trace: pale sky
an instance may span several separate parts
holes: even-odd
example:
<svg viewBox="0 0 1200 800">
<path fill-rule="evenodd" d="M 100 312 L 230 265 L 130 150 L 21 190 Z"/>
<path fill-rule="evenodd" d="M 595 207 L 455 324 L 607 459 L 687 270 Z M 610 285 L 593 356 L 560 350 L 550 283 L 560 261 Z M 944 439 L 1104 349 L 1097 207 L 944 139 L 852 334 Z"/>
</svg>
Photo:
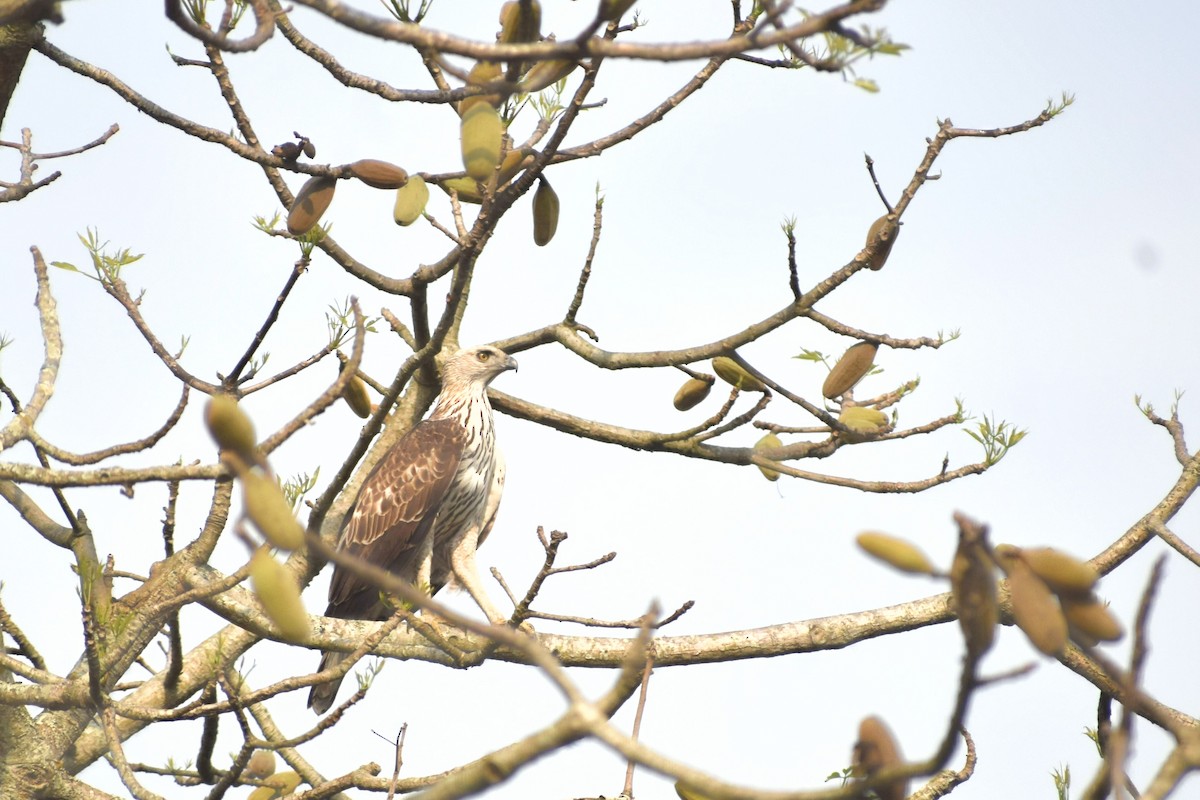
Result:
<svg viewBox="0 0 1200 800">
<path fill-rule="evenodd" d="M 869 20 L 914 49 L 859 65 L 882 89 L 870 95 L 832 75 L 731 64 L 662 123 L 603 156 L 549 168 L 563 211 L 556 238 L 544 249 L 531 244 L 528 198 L 517 201 L 480 260 L 462 342 L 497 340 L 562 319 L 590 241 L 596 185 L 605 196 L 603 236 L 580 317 L 610 351 L 667 349 L 708 342 L 776 312 L 790 300 L 782 219 L 795 215 L 801 283 L 807 289 L 853 257 L 881 208 L 862 163 L 867 151 L 890 198 L 900 195 L 942 117 L 968 128 L 1018 124 L 1067 91 L 1077 100 L 1058 120 L 1020 136 L 952 141 L 914 202 L 885 270 L 859 273 L 817 309 L 863 331 L 913 338 L 961 329 L 962 338 L 936 351 L 879 351 L 882 374 L 868 378 L 860 395 L 880 394 L 919 374 L 921 389 L 900 405 L 901 423 L 915 425 L 965 407 L 1031 431 L 995 470 L 916 495 L 879 496 L 784 478 L 771 485 L 756 470 L 598 445 L 500 415 L 497 426 L 509 473 L 501 519 L 479 558 L 521 591 L 542 561 L 536 526 L 570 532 L 562 564 L 619 552 L 611 566 L 552 579 L 536 606 L 553 613 L 634 618 L 656 597 L 668 610 L 692 598 L 697 606 L 664 634 L 720 632 L 876 608 L 943 592 L 944 585 L 893 574 L 856 551 L 853 535 L 871 528 L 909 537 L 944 565 L 953 553 L 955 509 L 991 524 L 994 540 L 1094 556 L 1159 501 L 1179 476 L 1169 437 L 1134 407 L 1136 393 L 1165 415 L 1179 389 L 1183 424 L 1199 419 L 1195 239 L 1200 171 L 1192 152 L 1200 117 L 1190 36 L 1200 25 L 1194 3 L 1160 2 L 1149 20 L 1113 3 L 894 3 Z M 250 219 L 281 210 L 257 167 L 148 119 L 108 91 L 31 53 L 0 138 L 14 142 L 28 126 L 41 153 L 79 146 L 117 122 L 122 130 L 100 149 L 41 165 L 64 176 L 0 214 L 0 330 L 15 341 L 0 354 L 0 378 L 28 399 L 41 360 L 29 249 L 85 267 L 76 234 L 91 225 L 114 246 L 146 254 L 125 273 L 148 321 L 171 349 L 190 336 L 184 363 L 205 380 L 231 368 L 299 256 L 295 244 L 254 231 Z M 943 733 L 963 645 L 953 623 L 820 654 L 655 671 L 642 730 L 643 742 L 732 782 L 773 789 L 822 788 L 824 776 L 847 765 L 859 719 L 875 712 L 886 719 L 909 757 L 926 758 Z M 530 668 L 491 664 L 464 673 L 393 661 L 368 699 L 304 753 L 329 777 L 370 761 L 391 765 L 387 738 L 409 723 L 404 776 L 429 774 L 476 758 L 555 718 L 563 709 L 557 692 Z M 459 169 L 458 119 L 446 107 L 402 107 L 341 87 L 277 36 L 256 53 L 226 57 L 245 106 L 264 142 L 309 135 L 323 164 L 382 157 L 415 172 Z M 1080 793 L 1099 761 L 1083 729 L 1095 726 L 1097 691 L 1005 628 L 983 668 L 990 675 L 1038 660 L 1032 676 L 979 692 L 966 722 L 980 751 L 976 773 L 955 798 L 1055 797 L 1050 771 L 1068 764 Z M 50 441 L 79 452 L 145 436 L 168 416 L 179 390 L 121 310 L 92 280 L 57 270 L 51 275 L 67 348 L 59 383 L 39 429 Z M 234 125 L 210 75 L 172 64 L 166 51 L 201 59 L 202 49 L 161 17 L 157 6 L 67 3 L 65 24 L 46 32 L 54 44 L 117 75 L 161 106 L 223 131 Z M 718 408 L 718 397 L 683 415 L 670 406 L 683 375 L 673 370 L 606 373 L 550 346 L 520 355 L 521 371 L 502 375 L 495 388 L 576 415 L 641 429 L 679 430 Z M 80 652 L 76 579 L 64 554 L 26 530 L 8 506 L 2 507 L 4 604 L 62 674 Z M 1200 704 L 1196 571 L 1171 552 L 1151 630 L 1146 688 L 1165 704 L 1193 714 Z M 447 240 L 423 223 L 402 230 L 390 222 L 391 194 L 343 181 L 327 218 L 340 244 L 384 274 L 402 276 L 444 254 Z M 326 306 L 356 293 L 369 314 L 407 304 L 365 289 L 318 252 L 267 343 L 272 373 L 324 345 Z M 143 485 L 132 502 L 113 488 L 68 491 L 119 568 L 142 573 L 161 555 L 162 486 Z M 930 436 L 853 448 L 799 468 L 873 480 L 917 480 L 982 457 L 975 442 L 953 427 Z M 569 146 L 620 128 L 679 87 L 699 65 L 609 62 Z M 488 796 L 564 798 L 618 794 L 625 762 L 595 743 L 582 743 L 534 764 Z M 431 88 L 413 52 L 338 30 L 303 8 L 292 19 L 349 67 L 406 87 Z M 740 352 L 795 392 L 817 399 L 825 368 L 790 358 L 805 347 L 836 355 L 853 342 L 798 321 Z M 272 456 L 280 475 L 322 469 L 321 491 L 362 424 L 340 404 Z M 649 25 L 627 37 L 642 42 L 722 38 L 729 23 L 729 3 L 639 2 Z M 336 373 L 331 364 L 245 402 L 261 431 L 270 432 L 304 406 Z M 214 458 L 194 395 L 187 416 L 154 453 L 121 461 L 130 466 Z M 499 2 L 437 1 L 426 24 L 483 40 L 493 35 Z M 193 758 L 198 725 L 177 723 L 129 742 L 130 759 L 154 763 Z M 1099 586 L 1128 627 L 1159 545 L 1152 544 Z M 252 651 L 254 686 L 315 667 L 317 655 L 267 643 Z M 1140 720 L 1130 776 L 1144 787 L 1165 754 L 1167 737 Z M 364 369 L 386 383 L 408 352 L 384 331 L 368 338 Z M 544 0 L 543 31 L 572 36 L 594 4 Z M 208 485 L 191 484 L 181 496 L 179 541 L 195 534 L 208 500 Z M 314 719 L 299 692 L 269 702 L 285 732 L 302 732 Z M 185 639 L 197 643 L 224 623 L 196 608 L 185 616 Z M 639 770 L 634 792 L 647 800 L 674 796 L 668 781 Z M 811 423 L 778 397 L 761 418 L 795 426 Z M 223 539 L 213 565 L 231 571 L 246 557 L 239 542 Z M 1186 508 L 1171 527 L 1195 547 L 1198 512 Z M 610 672 L 571 671 L 593 695 L 611 685 Z M 311 613 L 323 610 L 328 569 L 304 593 Z M 83 776 L 112 792 L 124 790 L 103 764 Z M 747 427 L 718 441 L 749 446 L 762 434 Z M 435 189 L 429 211 L 448 223 L 450 203 Z M 224 723 L 218 755 L 236 749 L 236 726 Z M 16 175 L 14 151 L 2 148 L 0 176 Z M 1107 650 L 1124 662 L 1128 640 Z M 634 702 L 616 718 L 628 730 Z M 1177 796 L 1200 791 L 1194 775 Z M 149 782 L 172 796 L 200 796 Z M 4 458 L 31 460 L 27 446 Z"/>
</svg>

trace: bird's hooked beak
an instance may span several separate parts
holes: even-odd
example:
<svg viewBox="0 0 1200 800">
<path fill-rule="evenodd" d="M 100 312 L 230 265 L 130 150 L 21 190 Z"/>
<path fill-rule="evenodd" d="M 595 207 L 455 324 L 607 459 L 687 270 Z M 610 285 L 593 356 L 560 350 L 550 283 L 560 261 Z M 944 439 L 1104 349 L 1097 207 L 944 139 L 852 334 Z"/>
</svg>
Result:
<svg viewBox="0 0 1200 800">
<path fill-rule="evenodd" d="M 519 370 L 519 366 L 517 360 L 511 356 L 506 356 L 506 360 L 504 363 L 504 369 L 507 370 L 512 369 L 514 372 Z"/>
</svg>

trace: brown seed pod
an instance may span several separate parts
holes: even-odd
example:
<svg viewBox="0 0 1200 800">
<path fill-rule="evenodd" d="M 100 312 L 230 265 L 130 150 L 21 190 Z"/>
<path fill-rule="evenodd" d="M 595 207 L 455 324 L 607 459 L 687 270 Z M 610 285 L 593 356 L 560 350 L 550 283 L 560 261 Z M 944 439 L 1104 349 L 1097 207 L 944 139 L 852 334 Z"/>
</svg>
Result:
<svg viewBox="0 0 1200 800">
<path fill-rule="evenodd" d="M 500 162 L 504 131 L 504 125 L 497 111 L 490 105 L 481 103 L 472 106 L 463 113 L 461 127 L 461 146 L 463 163 L 469 177 L 479 180 L 486 180 Z"/>
<path fill-rule="evenodd" d="M 1067 622 L 1059 605 L 1050 589 L 1033 571 L 1022 557 L 997 553 L 998 562 L 1007 575 L 1013 620 L 1036 648 L 1044 654 L 1053 656 L 1061 651 L 1067 640 Z"/>
<path fill-rule="evenodd" d="M 306 640 L 310 630 L 309 620 L 300 596 L 299 588 L 294 576 L 272 556 L 265 546 L 257 550 L 251 558 L 250 573 L 253 589 L 268 616 L 285 639 L 295 642 Z"/>
<path fill-rule="evenodd" d="M 839 416 L 839 421 L 849 429 L 857 433 L 873 433 L 887 426 L 889 418 L 886 413 L 877 409 L 867 407 L 851 406 L 843 409 Z"/>
<path fill-rule="evenodd" d="M 540 61 L 531 68 L 520 81 L 520 90 L 527 93 L 539 92 L 571 74 L 577 68 L 577 62 L 569 60 Z"/>
<path fill-rule="evenodd" d="M 851 389 L 870 371 L 879 346 L 872 342 L 859 342 L 847 349 L 832 369 L 823 384 L 822 391 L 823 396 L 828 399 L 835 399 Z"/>
<path fill-rule="evenodd" d="M 768 433 L 755 444 L 753 449 L 757 451 L 772 450 L 783 446 L 783 443 L 775 433 Z M 781 476 L 778 471 L 759 465 L 757 465 L 764 477 L 771 481 L 776 481 Z"/>
<path fill-rule="evenodd" d="M 898 236 L 899 226 L 890 222 L 887 214 L 876 220 L 870 227 L 866 241 L 866 247 L 869 252 L 866 262 L 868 268 L 878 271 L 885 265 L 893 245 Z"/>
<path fill-rule="evenodd" d="M 294 161 L 298 158 L 302 151 L 302 147 L 299 143 L 289 141 L 273 147 L 271 151 L 273 155 L 286 161 Z"/>
<path fill-rule="evenodd" d="M 481 61 L 476 63 L 469 72 L 467 78 L 467 86 L 477 88 L 486 86 L 503 78 L 503 69 L 498 62 Z M 497 108 L 503 101 L 502 95 L 496 93 L 488 94 L 472 95 L 461 100 L 456 109 L 461 117 L 470 108 L 482 102 Z"/>
<path fill-rule="evenodd" d="M 469 177 L 445 179 L 439 186 L 449 195 L 452 190 L 457 193 L 460 202 L 482 204 L 482 198 L 477 181 Z"/>
<path fill-rule="evenodd" d="M 370 416 L 372 408 L 366 384 L 358 375 L 353 375 L 343 389 L 342 397 L 357 416 L 364 419 Z"/>
<path fill-rule="evenodd" d="M 499 20 L 502 27 L 498 40 L 501 43 L 512 43 L 537 42 L 540 38 L 541 6 L 539 0 L 528 0 L 524 3 L 519 0 L 510 0 L 501 7 Z"/>
<path fill-rule="evenodd" d="M 317 224 L 331 203 L 337 183 L 336 179 L 322 176 L 314 176 L 305 183 L 297 194 L 287 220 L 288 232 L 298 236 L 304 234 Z"/>
<path fill-rule="evenodd" d="M 1080 639 L 1080 634 L 1090 640 L 1107 642 L 1120 640 L 1124 633 L 1123 627 L 1107 606 L 1094 595 L 1090 594 L 1083 596 L 1064 596 L 1060 598 L 1062 611 L 1070 627 L 1073 638 Z"/>
<path fill-rule="evenodd" d="M 559 198 L 550 185 L 544 178 L 539 177 L 539 184 L 534 196 L 532 204 L 533 212 L 533 236 L 536 246 L 544 246 L 549 243 L 555 234 L 559 217 Z"/>
<path fill-rule="evenodd" d="M 862 532 L 856 538 L 856 542 L 861 549 L 869 555 L 888 564 L 896 569 L 907 573 L 933 575 L 938 572 L 925 554 L 913 544 L 904 539 L 877 532 Z"/>
<path fill-rule="evenodd" d="M 297 520 L 280 487 L 274 478 L 254 470 L 247 470 L 240 475 L 243 489 L 243 503 L 246 514 L 262 534 L 273 546 L 286 550 L 300 549 L 304 544 L 304 529 Z"/>
<path fill-rule="evenodd" d="M 902 765 L 903 761 L 899 748 L 891 732 L 882 719 L 876 716 L 870 716 L 863 719 L 860 723 L 857 741 L 854 746 L 852 756 L 855 776 L 861 778 L 871 777 L 878 771 Z M 880 800 L 902 800 L 907 796 L 908 780 L 898 779 L 876 787 L 875 791 Z"/>
<path fill-rule="evenodd" d="M 999 607 L 994 566 L 986 547 L 986 528 L 963 517 L 958 517 L 960 533 L 959 542 L 950 572 L 952 595 L 969 655 L 977 658 L 990 649 L 994 641 L 995 629 L 999 621 Z"/>
<path fill-rule="evenodd" d="M 386 190 L 398 189 L 406 185 L 409 179 L 408 174 L 405 170 L 398 166 L 385 161 L 373 159 L 363 159 L 349 165 L 349 170 L 354 176 L 364 183 L 375 188 Z"/>
<path fill-rule="evenodd" d="M 680 411 L 686 411 L 696 406 L 706 398 L 711 390 L 712 382 L 696 378 L 691 378 L 680 387 L 673 400 L 674 407 Z"/>
<path fill-rule="evenodd" d="M 276 757 L 274 751 L 258 749 L 252 753 L 242 774 L 246 777 L 258 779 L 264 779 L 274 774 L 276 763 Z"/>
<path fill-rule="evenodd" d="M 760 380 L 752 375 L 731 358 L 723 356 L 712 359 L 712 368 L 719 378 L 743 391 L 766 392 L 767 388 Z"/>
<path fill-rule="evenodd" d="M 1040 578 L 1057 594 L 1086 594 L 1094 588 L 1099 579 L 1099 573 L 1089 564 L 1054 548 L 1043 547 L 1039 548 L 1026 548 L 1021 551 L 1022 557 L 1036 575 Z"/>
<path fill-rule="evenodd" d="M 311 140 L 304 138 L 301 145 L 303 153 L 310 159 L 315 158 L 317 151 L 315 145 Z"/>
<path fill-rule="evenodd" d="M 419 174 L 410 177 L 406 184 L 397 190 L 396 198 L 393 210 L 393 219 L 398 225 L 409 226 L 422 216 L 429 200 L 429 189 L 424 179 Z"/>
</svg>

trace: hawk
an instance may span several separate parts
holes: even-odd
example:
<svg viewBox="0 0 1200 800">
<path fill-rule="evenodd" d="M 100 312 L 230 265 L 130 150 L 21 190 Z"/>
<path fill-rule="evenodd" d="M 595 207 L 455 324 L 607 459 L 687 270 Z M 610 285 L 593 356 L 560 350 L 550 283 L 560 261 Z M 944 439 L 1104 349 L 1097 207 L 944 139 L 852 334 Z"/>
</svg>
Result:
<svg viewBox="0 0 1200 800">
<path fill-rule="evenodd" d="M 492 410 L 486 392 L 489 383 L 504 371 L 517 369 L 517 362 L 498 348 L 485 345 L 459 351 L 446 362 L 442 371 L 442 389 L 433 413 L 402 436 L 368 475 L 340 533 L 338 548 L 394 573 L 401 578 L 435 593 L 450 581 L 466 589 L 492 623 L 501 624 L 506 618 L 489 600 L 480 583 L 474 560 L 475 552 L 492 528 L 503 488 L 505 471 L 502 457 L 495 446 Z M 376 587 L 335 565 L 325 616 L 344 619 L 386 620 L 392 612 Z M 312 687 L 307 705 L 320 715 L 332 707 L 341 678 Z M 324 652 L 318 669 L 325 670 L 345 658 L 345 653 Z"/>
</svg>

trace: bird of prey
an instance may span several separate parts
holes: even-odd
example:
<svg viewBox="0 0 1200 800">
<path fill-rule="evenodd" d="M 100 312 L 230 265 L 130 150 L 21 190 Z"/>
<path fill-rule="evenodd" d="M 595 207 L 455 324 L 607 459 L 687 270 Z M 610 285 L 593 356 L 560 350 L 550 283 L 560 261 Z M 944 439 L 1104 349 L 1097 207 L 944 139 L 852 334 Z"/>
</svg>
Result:
<svg viewBox="0 0 1200 800">
<path fill-rule="evenodd" d="M 507 618 L 489 601 L 479 579 L 474 560 L 475 551 L 492 528 L 504 483 L 504 463 L 495 445 L 492 409 L 485 391 L 492 380 L 505 371 L 518 368 L 515 360 L 495 347 L 486 345 L 460 350 L 445 362 L 442 372 L 442 389 L 433 412 L 399 439 L 368 475 L 340 534 L 337 547 L 433 593 L 452 581 L 467 591 L 492 623 L 501 624 Z M 386 620 L 392 613 L 377 588 L 344 569 L 335 566 L 325 615 L 341 619 Z M 332 707 L 341 678 L 312 687 L 307 705 L 320 715 Z M 319 666 L 323 671 L 345 658 L 343 653 L 324 652 Z"/>
</svg>

